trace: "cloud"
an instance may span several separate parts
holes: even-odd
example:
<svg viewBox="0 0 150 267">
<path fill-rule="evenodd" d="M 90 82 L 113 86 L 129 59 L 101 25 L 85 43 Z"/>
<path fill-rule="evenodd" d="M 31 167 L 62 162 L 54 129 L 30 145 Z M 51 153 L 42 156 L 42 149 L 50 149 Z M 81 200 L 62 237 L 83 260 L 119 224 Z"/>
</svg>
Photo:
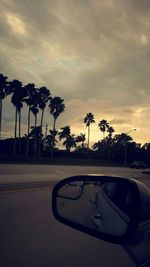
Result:
<svg viewBox="0 0 150 267">
<path fill-rule="evenodd" d="M 139 127 L 139 134 L 135 132 L 135 137 L 142 142 L 150 140 L 147 133 L 148 115 L 148 108 L 150 101 L 149 87 L 150 89 L 149 72 L 150 46 L 150 2 L 145 0 L 120 0 L 92 0 L 55 0 L 57 1 L 47 0 L 43 1 L 37 0 L 28 0 L 24 1 L 16 0 L 1 0 L 0 29 L 1 40 L 0 41 L 0 72 L 4 73 L 11 79 L 18 79 L 25 83 L 32 82 L 39 86 L 43 85 L 48 87 L 53 95 L 58 95 L 65 99 L 66 105 L 66 111 L 58 121 L 58 125 L 73 124 L 74 132 L 83 131 L 82 119 L 86 113 L 92 111 L 98 121 L 104 117 L 109 120 L 115 119 L 114 125 L 118 131 L 127 131 L 134 126 Z M 93 124 L 96 134 L 91 137 L 97 139 L 99 135 L 98 129 Z M 47 112 L 47 120 L 51 121 Z M 14 108 L 8 106 L 9 111 Z"/>
</svg>

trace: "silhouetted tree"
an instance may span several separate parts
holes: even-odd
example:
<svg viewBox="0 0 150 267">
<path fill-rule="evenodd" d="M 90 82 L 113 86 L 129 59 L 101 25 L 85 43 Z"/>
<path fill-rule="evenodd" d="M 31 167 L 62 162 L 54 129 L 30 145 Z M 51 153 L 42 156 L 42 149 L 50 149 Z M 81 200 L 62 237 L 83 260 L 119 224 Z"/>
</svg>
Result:
<svg viewBox="0 0 150 267">
<path fill-rule="evenodd" d="M 115 131 L 113 127 L 109 126 L 108 127 L 107 131 L 108 133 L 108 137 L 111 138 L 112 138 L 112 135 Z"/>
<path fill-rule="evenodd" d="M 127 147 L 128 145 L 132 140 L 132 137 L 125 133 L 120 133 L 122 134 L 116 134 L 112 139 L 112 150 L 111 150 L 113 155 L 116 159 L 120 161 L 120 160 L 124 160 L 125 156 L 126 145 Z"/>
<path fill-rule="evenodd" d="M 102 142 L 100 141 L 96 142 L 95 142 L 92 147 L 94 150 L 100 151 L 102 148 Z"/>
<path fill-rule="evenodd" d="M 51 99 L 51 95 L 49 89 L 48 89 L 45 87 L 40 87 L 39 90 L 39 107 L 41 110 L 42 111 L 41 116 L 41 121 L 40 125 L 42 129 L 43 123 L 44 112 L 46 107 L 47 102 Z"/>
<path fill-rule="evenodd" d="M 107 153 L 108 157 L 106 158 L 111 159 L 111 155 L 112 145 L 112 135 L 115 131 L 113 127 L 108 125 L 108 129 L 107 130 L 108 134 L 107 141 Z"/>
<path fill-rule="evenodd" d="M 51 95 L 49 90 L 45 87 L 40 87 L 39 90 L 39 107 L 41 110 L 42 111 L 41 116 L 41 121 L 40 126 L 42 131 L 43 123 L 44 113 L 46 106 L 47 102 L 51 99 L 50 95 Z M 41 142 L 42 140 L 39 141 L 38 153 L 40 156 L 41 150 Z"/>
<path fill-rule="evenodd" d="M 105 137 L 105 132 L 108 130 L 109 126 L 109 122 L 108 124 L 107 120 L 104 120 L 104 119 L 100 121 L 98 125 L 98 126 L 100 130 L 103 134 L 103 140 Z"/>
<path fill-rule="evenodd" d="M 65 108 L 64 99 L 62 99 L 59 97 L 54 97 L 50 99 L 49 106 L 50 113 L 53 117 L 54 121 L 53 122 L 53 133 L 55 132 L 56 128 L 56 121 L 58 117 L 59 117 L 62 112 L 64 112 Z M 52 145 L 51 153 L 51 157 L 53 157 L 53 147 Z M 53 141 L 52 144 L 53 146 Z"/>
<path fill-rule="evenodd" d="M 45 144 L 46 148 L 46 151 L 50 150 L 50 151 L 56 147 L 56 143 L 58 143 L 58 142 L 56 138 L 58 131 L 54 130 L 55 131 L 51 130 L 49 131 L 49 135 L 46 136 Z"/>
<path fill-rule="evenodd" d="M 87 146 L 89 150 L 90 135 L 90 125 L 93 123 L 95 123 L 94 116 L 91 112 L 89 113 L 87 113 L 84 119 L 84 123 L 86 124 L 86 127 L 88 127 L 88 143 Z"/>
<path fill-rule="evenodd" d="M 70 126 L 65 126 L 61 128 L 61 130 L 58 134 L 59 136 L 59 140 L 61 140 L 68 137 L 70 134 L 71 133 Z"/>
<path fill-rule="evenodd" d="M 66 150 L 69 152 L 70 152 L 71 148 L 76 148 L 76 146 L 75 135 L 71 134 L 66 138 L 66 139 L 63 144 L 66 146 Z"/>
<path fill-rule="evenodd" d="M 26 97 L 25 101 L 28 107 L 28 124 L 27 135 L 26 139 L 27 137 L 26 150 L 26 155 L 28 155 L 29 147 L 29 141 L 30 125 L 30 119 L 31 109 L 34 107 L 35 99 L 36 92 L 35 85 L 31 83 L 28 84 L 23 87 L 25 88 L 27 97 Z"/>
<path fill-rule="evenodd" d="M 42 140 L 43 135 L 41 129 L 41 127 L 39 126 L 35 126 L 37 127 L 32 126 L 31 128 L 31 132 L 29 134 L 29 139 L 32 139 L 33 140 L 32 144 L 33 142 L 33 150 L 35 155 L 36 155 L 37 149 L 37 148 L 39 145 L 40 140 Z M 36 143 L 35 145 L 35 141 L 36 139 Z"/>
<path fill-rule="evenodd" d="M 113 143 L 118 143 L 116 144 L 124 145 L 124 144 L 129 142 L 132 141 L 132 137 L 125 133 L 120 133 L 122 134 L 116 134 L 113 139 Z"/>
<path fill-rule="evenodd" d="M 12 80 L 14 81 L 10 82 L 10 85 L 12 89 L 12 96 L 11 101 L 15 107 L 16 111 L 15 112 L 15 123 L 14 140 L 14 144 L 13 153 L 15 156 L 16 150 L 16 146 L 17 128 L 17 121 L 18 119 L 19 129 L 19 153 L 20 151 L 20 146 L 21 128 L 21 110 L 23 106 L 23 102 L 26 96 L 26 94 L 24 88 L 22 87 L 22 83 L 18 80 Z"/>
<path fill-rule="evenodd" d="M 107 136 L 106 138 L 102 140 L 97 142 L 93 145 L 93 149 L 99 153 L 101 154 L 103 159 L 107 159 L 108 157 L 108 152 L 110 144 L 109 139 Z"/>
<path fill-rule="evenodd" d="M 150 166 L 150 143 L 146 143 L 142 146 L 141 151 L 143 152 L 142 155 L 147 164 L 149 164 Z"/>
<path fill-rule="evenodd" d="M 1 72 L 0 75 L 0 137 L 1 139 L 1 134 L 2 126 L 1 128 L 2 122 L 2 111 L 3 101 L 7 95 L 11 93 L 12 92 L 8 89 L 11 87 L 8 86 L 7 77 L 8 76 L 4 76 Z"/>
<path fill-rule="evenodd" d="M 66 127 L 62 127 L 60 132 L 58 133 L 59 139 L 59 140 L 66 139 L 70 136 L 71 133 L 70 126 L 64 126 Z M 63 142 L 63 145 L 65 145 L 65 142 Z M 67 146 L 66 149 L 67 151 Z"/>
<path fill-rule="evenodd" d="M 76 143 L 81 143 L 82 150 L 84 147 L 84 143 L 86 139 L 85 134 L 82 134 L 81 132 L 81 134 L 77 136 L 75 140 L 76 140 Z"/>
<path fill-rule="evenodd" d="M 37 120 L 37 115 L 39 111 L 38 104 L 39 103 L 35 101 L 34 106 L 31 107 L 31 111 L 34 116 L 34 129 L 35 133 L 34 137 L 35 135 L 34 140 L 34 153 L 36 157 L 37 154 L 37 145 L 36 134 Z"/>
</svg>

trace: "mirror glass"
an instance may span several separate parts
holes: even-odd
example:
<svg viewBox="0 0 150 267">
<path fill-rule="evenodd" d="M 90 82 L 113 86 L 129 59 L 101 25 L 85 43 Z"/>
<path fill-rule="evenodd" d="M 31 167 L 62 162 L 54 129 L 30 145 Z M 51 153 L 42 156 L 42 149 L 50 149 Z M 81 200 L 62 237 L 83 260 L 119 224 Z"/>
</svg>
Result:
<svg viewBox="0 0 150 267">
<path fill-rule="evenodd" d="M 58 193 L 59 198 L 60 197 L 74 200 L 79 198 L 81 196 L 83 187 L 83 181 L 78 181 L 80 182 L 76 181 L 78 182 L 72 182 L 68 184 L 66 184 L 62 187 L 60 189 Z"/>
<path fill-rule="evenodd" d="M 56 200 L 57 211 L 60 216 L 69 221 L 77 223 L 81 225 L 97 231 L 115 236 L 122 236 L 126 231 L 131 218 L 132 210 L 132 194 L 130 186 L 130 183 L 124 183 L 116 180 L 112 182 L 83 181 L 71 182 L 64 185 L 60 188 L 57 194 L 57 202 Z"/>
</svg>

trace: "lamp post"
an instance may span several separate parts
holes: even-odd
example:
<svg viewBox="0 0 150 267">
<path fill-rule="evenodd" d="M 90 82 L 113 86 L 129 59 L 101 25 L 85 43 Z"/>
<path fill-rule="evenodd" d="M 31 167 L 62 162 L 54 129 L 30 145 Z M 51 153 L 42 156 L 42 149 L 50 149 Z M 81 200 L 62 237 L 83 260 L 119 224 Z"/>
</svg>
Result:
<svg viewBox="0 0 150 267">
<path fill-rule="evenodd" d="M 124 167 L 128 166 L 127 165 L 127 145 L 126 147 L 127 142 L 124 143 L 124 149 L 125 147 L 124 152 Z M 136 131 L 135 127 L 134 129 L 130 130 L 129 132 L 125 133 L 126 135 L 132 132 L 132 131 Z"/>
</svg>

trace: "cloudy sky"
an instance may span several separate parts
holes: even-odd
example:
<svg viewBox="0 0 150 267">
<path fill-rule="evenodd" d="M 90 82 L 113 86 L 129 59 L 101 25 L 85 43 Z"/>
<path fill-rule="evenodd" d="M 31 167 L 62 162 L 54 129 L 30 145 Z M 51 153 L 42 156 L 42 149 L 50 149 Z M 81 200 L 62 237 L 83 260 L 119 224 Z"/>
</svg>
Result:
<svg viewBox="0 0 150 267">
<path fill-rule="evenodd" d="M 25 84 L 30 82 L 35 83 L 36 87 L 43 86 L 49 88 L 52 95 L 64 98 L 66 106 L 66 110 L 62 116 L 58 119 L 57 126 L 59 128 L 65 125 L 70 125 L 73 133 L 78 134 L 81 132 L 86 134 L 86 129 L 83 120 L 86 113 L 91 112 L 95 115 L 96 124 L 92 126 L 91 143 L 103 137 L 97 127 L 99 120 L 106 119 L 113 122 L 110 124 L 115 128 L 116 133 L 127 132 L 134 128 L 138 131 L 130 133 L 135 140 L 141 143 L 150 142 L 150 22 L 150 0 L 114 0 L 0 0 L 0 72 L 8 76 L 9 80 L 18 79 Z M 10 103 L 9 97 L 4 104 L 3 136 L 13 136 L 14 114 L 14 109 Z M 27 110 L 24 108 L 23 117 L 23 127 L 22 132 L 26 132 Z M 45 121 L 51 128 L 52 120 L 47 109 L 46 114 Z"/>
</svg>

